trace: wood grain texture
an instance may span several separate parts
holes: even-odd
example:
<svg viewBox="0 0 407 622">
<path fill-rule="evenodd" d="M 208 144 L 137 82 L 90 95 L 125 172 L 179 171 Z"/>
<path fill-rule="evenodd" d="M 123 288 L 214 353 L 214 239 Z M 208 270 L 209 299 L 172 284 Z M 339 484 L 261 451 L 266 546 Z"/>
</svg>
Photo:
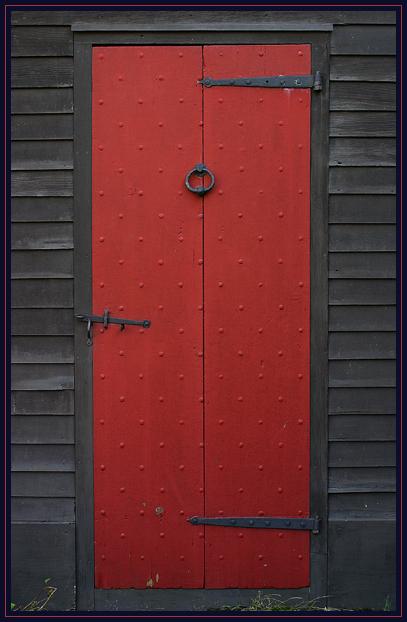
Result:
<svg viewBox="0 0 407 622">
<path fill-rule="evenodd" d="M 384 82 L 396 82 L 396 60 L 394 56 L 332 56 L 330 66 L 330 80 L 339 81 Z"/>
<path fill-rule="evenodd" d="M 384 252 L 396 251 L 396 229 L 395 225 L 389 224 L 331 224 L 329 228 L 329 249 L 333 252 L 367 252 L 380 251 Z"/>
<path fill-rule="evenodd" d="M 331 331 L 390 331 L 396 330 L 396 306 L 360 306 L 331 306 L 329 312 L 329 327 Z"/>
<path fill-rule="evenodd" d="M 19 171 L 12 173 L 11 180 L 11 191 L 13 197 L 24 196 L 34 196 L 43 197 L 48 196 L 55 197 L 62 196 L 73 197 L 73 183 L 71 171 L 30 171 L 26 172 Z"/>
<path fill-rule="evenodd" d="M 371 112 L 331 111 L 330 116 L 330 137 L 337 137 L 341 136 L 352 137 L 370 137 L 368 136 L 377 137 L 392 137 L 396 136 L 396 114 L 392 112 Z"/>
<path fill-rule="evenodd" d="M 11 139 L 15 141 L 26 140 L 36 140 L 40 141 L 47 140 L 73 139 L 73 114 L 26 114 L 28 115 L 21 114 L 11 116 Z"/>
<path fill-rule="evenodd" d="M 74 499 L 58 498 L 53 498 L 17 497 L 12 499 L 11 506 L 11 519 L 13 523 L 24 523 L 24 528 L 27 528 L 26 523 L 48 523 L 52 524 L 73 523 L 75 519 L 75 503 Z M 44 579 L 44 572 L 45 568 L 49 569 L 50 564 L 44 564 L 41 570 L 42 586 Z M 59 565 L 67 565 L 66 558 L 63 557 L 59 559 Z M 27 564 L 27 557 L 25 557 L 25 564 Z M 29 568 L 33 567 L 30 563 Z M 50 556 L 48 551 L 47 556 Z"/>
<path fill-rule="evenodd" d="M 72 58 L 63 57 L 55 58 L 13 58 L 11 64 L 11 88 L 61 88 L 72 87 L 73 83 L 73 63 Z"/>
<path fill-rule="evenodd" d="M 71 308 L 73 304 L 73 285 L 72 280 L 64 279 L 24 279 L 12 282 L 11 291 L 11 300 L 12 308 Z"/>
<path fill-rule="evenodd" d="M 45 251 L 39 250 L 22 251 L 12 251 L 11 258 L 11 273 L 13 279 L 46 278 L 73 278 L 73 252 L 70 250 L 47 250 Z"/>
<path fill-rule="evenodd" d="M 396 355 L 396 338 L 395 333 L 389 332 L 361 332 L 357 333 L 351 332 L 334 332 L 329 335 L 329 357 L 331 360 L 352 359 L 394 359 Z"/>
<path fill-rule="evenodd" d="M 13 415 L 25 415 L 29 416 L 34 415 L 74 415 L 74 395 L 72 390 L 48 391 L 49 390 L 28 391 L 17 391 L 12 392 L 11 401 L 11 409 Z"/>
<path fill-rule="evenodd" d="M 395 278 L 396 276 L 396 254 L 384 252 L 377 253 L 367 252 L 331 252 L 329 255 L 329 277 L 332 278 Z"/>
<path fill-rule="evenodd" d="M 354 25 L 338 25 L 334 30 L 331 40 L 331 54 L 338 54 L 342 55 L 347 54 L 353 55 L 357 54 L 373 56 L 394 55 L 396 51 L 396 28 L 393 26 L 371 25 L 367 25 L 362 28 Z"/>
<path fill-rule="evenodd" d="M 361 415 L 353 414 L 351 415 L 337 415 L 329 417 L 329 439 L 332 441 L 396 441 L 396 417 L 393 415 Z"/>
<path fill-rule="evenodd" d="M 330 521 L 338 520 L 342 520 L 347 522 L 353 519 L 360 520 L 395 519 L 396 511 L 396 497 L 395 493 L 389 492 L 384 492 L 380 493 L 376 492 L 345 493 L 335 494 L 333 493 L 329 495 L 330 513 Z M 330 563 L 336 563 L 332 559 Z"/>
<path fill-rule="evenodd" d="M 75 482 L 73 473 L 49 473 L 13 472 L 11 478 L 11 497 L 60 498 L 74 498 L 75 494 Z"/>
<path fill-rule="evenodd" d="M 329 188 L 331 194 L 395 194 L 396 190 L 396 172 L 395 168 L 376 167 L 336 167 L 330 169 L 330 175 Z"/>
<path fill-rule="evenodd" d="M 331 388 L 329 395 L 329 413 L 333 415 L 347 414 L 354 415 L 352 414 L 369 415 L 373 414 L 394 415 L 396 412 L 396 393 L 394 389 L 390 388 L 379 388 Z"/>
<path fill-rule="evenodd" d="M 11 90 L 11 112 L 14 114 L 50 114 L 73 113 L 73 89 L 69 88 L 36 88 L 22 88 Z"/>
<path fill-rule="evenodd" d="M 73 339 L 69 336 L 44 336 L 14 336 L 11 345 L 11 359 L 13 363 L 73 363 Z"/>
<path fill-rule="evenodd" d="M 11 374 L 11 387 L 13 390 L 28 391 L 56 391 L 74 388 L 74 382 L 73 365 L 67 364 L 43 364 L 39 365 L 33 364 L 13 364 Z"/>
<path fill-rule="evenodd" d="M 55 140 L 49 141 L 44 140 L 40 141 L 13 141 L 11 145 L 11 169 L 16 171 L 20 170 L 24 171 L 49 170 L 73 170 L 73 146 L 72 141 L 59 141 Z"/>
<path fill-rule="evenodd" d="M 70 27 L 60 27 L 56 28 L 52 26 L 32 27 L 28 26 L 26 27 L 11 27 L 11 53 L 12 57 L 37 57 L 44 56 L 48 57 L 53 56 L 57 57 L 72 56 L 73 52 L 73 39 Z"/>
<path fill-rule="evenodd" d="M 27 445 L 18 445 L 12 445 L 11 456 L 11 467 L 12 471 L 27 471 L 32 472 L 36 471 L 43 472 L 74 472 L 74 446 L 65 444 L 61 445 L 39 445 L 35 444 Z"/>
<path fill-rule="evenodd" d="M 74 317 L 72 309 L 14 309 L 12 313 L 11 322 L 11 333 L 14 335 L 73 335 L 74 325 Z"/>
<path fill-rule="evenodd" d="M 351 441 L 353 442 L 341 441 L 342 442 L 331 441 L 329 451 L 329 467 L 392 467 L 396 466 L 396 446 L 394 442 L 377 442 L 373 441 L 367 442 Z"/>
<path fill-rule="evenodd" d="M 335 361 L 330 361 L 329 368 L 329 387 L 396 387 L 396 365 L 394 360 L 337 360 Z"/>
<path fill-rule="evenodd" d="M 331 137 L 330 144 L 329 164 L 332 166 L 395 166 L 396 162 L 396 141 L 392 138 L 339 138 Z"/>
<path fill-rule="evenodd" d="M 395 280 L 375 279 L 366 280 L 356 279 L 331 279 L 329 286 L 330 295 L 329 300 L 329 304 L 352 305 L 392 305 L 396 303 L 396 285 Z"/>
<path fill-rule="evenodd" d="M 329 223 L 396 223 L 396 197 L 392 195 L 331 195 L 329 199 Z"/>
<path fill-rule="evenodd" d="M 11 246 L 13 250 L 42 250 L 73 249 L 73 227 L 71 223 L 32 223 L 16 223 L 12 225 L 11 235 Z"/>
<path fill-rule="evenodd" d="M 11 200 L 11 221 L 14 222 L 72 222 L 73 216 L 73 201 L 71 197 L 16 197 Z"/>
<path fill-rule="evenodd" d="M 374 83 L 364 82 L 332 82 L 331 87 L 330 111 L 396 111 L 396 85 L 392 83 L 382 83 L 378 82 Z"/>
<path fill-rule="evenodd" d="M 11 419 L 11 440 L 13 444 L 31 445 L 32 444 L 74 444 L 74 416 L 39 415 L 35 415 L 28 417 L 24 415 L 13 415 Z"/>
<path fill-rule="evenodd" d="M 385 466 L 381 465 L 378 467 L 359 467 L 339 467 L 341 468 L 331 467 L 329 470 L 329 493 L 335 493 L 376 492 L 396 492 L 396 469 L 391 466 Z"/>
</svg>

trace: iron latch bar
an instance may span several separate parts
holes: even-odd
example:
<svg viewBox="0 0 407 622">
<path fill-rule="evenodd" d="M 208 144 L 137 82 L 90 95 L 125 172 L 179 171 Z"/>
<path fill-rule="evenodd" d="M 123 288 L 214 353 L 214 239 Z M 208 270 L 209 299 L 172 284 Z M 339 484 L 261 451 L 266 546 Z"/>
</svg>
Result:
<svg viewBox="0 0 407 622">
<path fill-rule="evenodd" d="M 75 316 L 77 320 L 87 322 L 87 344 L 92 346 L 92 323 L 102 323 L 105 329 L 107 329 L 109 324 L 115 324 L 120 325 L 120 330 L 124 330 L 125 325 L 129 325 L 140 326 L 144 328 L 148 328 L 152 325 L 150 320 L 135 320 L 111 317 L 110 314 L 109 309 L 105 309 L 103 316 L 84 314 L 80 314 Z"/>
<path fill-rule="evenodd" d="M 320 520 L 319 517 L 301 518 L 269 517 L 201 517 L 195 516 L 187 519 L 193 525 L 206 525 L 224 527 L 254 528 L 261 529 L 279 529 L 302 530 L 310 530 L 314 535 L 319 533 Z"/>
<path fill-rule="evenodd" d="M 199 81 L 204 87 L 221 86 L 248 87 L 273 88 L 311 88 L 316 91 L 322 90 L 322 79 L 320 71 L 316 71 L 315 75 L 292 75 L 270 76 L 258 77 L 236 78 L 215 79 L 207 77 Z"/>
</svg>

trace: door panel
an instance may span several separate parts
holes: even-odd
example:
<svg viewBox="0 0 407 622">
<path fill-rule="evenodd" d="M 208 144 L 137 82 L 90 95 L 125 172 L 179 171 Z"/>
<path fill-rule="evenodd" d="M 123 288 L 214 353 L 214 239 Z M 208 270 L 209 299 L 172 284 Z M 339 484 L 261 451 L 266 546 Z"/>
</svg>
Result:
<svg viewBox="0 0 407 622">
<path fill-rule="evenodd" d="M 310 91 L 305 89 L 283 89 L 213 87 L 204 89 L 204 161 L 216 173 L 217 189 L 205 196 L 204 208 L 205 384 L 205 511 L 207 516 L 307 516 L 309 512 L 309 203 L 310 167 Z M 206 527 L 206 587 L 296 587 L 309 585 L 309 536 L 308 532 Z M 204 76 L 215 78 L 311 73 L 310 45 L 204 46 Z"/>
</svg>

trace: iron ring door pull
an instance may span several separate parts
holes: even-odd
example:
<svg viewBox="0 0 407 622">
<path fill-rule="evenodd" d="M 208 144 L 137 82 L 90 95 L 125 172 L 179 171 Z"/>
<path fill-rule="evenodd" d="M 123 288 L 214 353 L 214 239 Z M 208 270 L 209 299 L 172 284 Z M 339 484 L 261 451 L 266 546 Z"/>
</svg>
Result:
<svg viewBox="0 0 407 622">
<path fill-rule="evenodd" d="M 202 196 L 208 192 L 212 189 L 215 183 L 215 177 L 213 173 L 202 163 L 197 163 L 193 169 L 188 172 L 185 178 L 185 184 L 188 190 L 201 196 Z M 190 180 L 193 175 L 203 178 L 207 175 L 210 177 L 210 183 L 206 188 L 203 184 L 199 186 L 194 187 L 190 185 Z"/>
</svg>

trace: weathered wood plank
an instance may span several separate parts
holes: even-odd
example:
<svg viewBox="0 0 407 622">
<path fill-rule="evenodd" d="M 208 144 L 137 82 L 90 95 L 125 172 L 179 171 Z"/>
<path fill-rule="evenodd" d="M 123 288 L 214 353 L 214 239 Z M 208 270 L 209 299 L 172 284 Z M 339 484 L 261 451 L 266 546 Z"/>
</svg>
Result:
<svg viewBox="0 0 407 622">
<path fill-rule="evenodd" d="M 387 519 L 396 517 L 396 495 L 393 493 L 379 493 L 369 492 L 365 493 L 329 494 L 329 517 L 331 521 L 340 519 L 345 521 L 349 521 L 353 519 L 376 519 L 383 518 Z"/>
<path fill-rule="evenodd" d="M 75 495 L 75 479 L 73 473 L 41 473 L 13 472 L 11 479 L 11 496 L 14 497 L 57 498 L 61 497 L 66 498 L 73 498 Z"/>
<path fill-rule="evenodd" d="M 396 471 L 393 467 L 387 466 L 379 466 L 381 467 L 353 468 L 355 467 L 343 468 L 336 468 L 334 467 L 329 469 L 329 493 L 373 492 L 396 492 Z"/>
<path fill-rule="evenodd" d="M 14 336 L 11 342 L 11 361 L 15 363 L 74 363 L 73 338 L 69 336 Z"/>
<path fill-rule="evenodd" d="M 73 365 L 69 364 L 43 364 L 39 365 L 33 364 L 12 364 L 11 383 L 12 390 L 25 391 L 57 391 L 74 388 L 74 372 Z"/>
<path fill-rule="evenodd" d="M 329 330 L 334 331 L 392 331 L 396 329 L 396 306 L 331 306 L 329 310 Z"/>
<path fill-rule="evenodd" d="M 40 141 L 47 140 L 62 140 L 73 139 L 73 114 L 40 114 L 36 115 L 32 114 L 30 115 L 13 115 L 11 118 L 11 139 L 15 141 L 25 140 L 36 140 Z"/>
<path fill-rule="evenodd" d="M 362 416 L 379 414 L 386 415 L 394 415 L 396 412 L 396 393 L 394 389 L 390 388 L 374 388 L 331 388 L 329 392 L 329 415 L 352 415 L 356 414 Z"/>
<path fill-rule="evenodd" d="M 11 255 L 11 273 L 13 279 L 44 278 L 73 278 L 73 253 L 71 250 L 41 251 L 35 251 L 13 251 Z"/>
<path fill-rule="evenodd" d="M 331 252 L 329 255 L 329 278 L 396 278 L 396 254 L 380 252 L 379 253 L 351 252 Z"/>
<path fill-rule="evenodd" d="M 383 167 L 335 167 L 330 169 L 329 176 L 329 190 L 331 194 L 395 194 L 396 190 L 396 169 L 392 167 L 385 168 Z"/>
<path fill-rule="evenodd" d="M 12 58 L 11 69 L 11 84 L 12 88 L 56 88 L 72 87 L 73 83 L 73 59 L 68 57 L 50 58 L 23 58 Z"/>
<path fill-rule="evenodd" d="M 44 391 L 14 391 L 11 395 L 11 407 L 13 415 L 23 415 L 27 416 L 36 415 L 56 415 L 61 416 L 74 414 L 74 392 L 69 390 L 57 391 L 52 391 L 46 390 Z"/>
<path fill-rule="evenodd" d="M 362 332 L 358 333 L 354 332 L 335 332 L 329 334 L 329 357 L 331 360 L 370 359 L 394 359 L 396 356 L 396 342 L 395 333 L 389 332 Z"/>
<path fill-rule="evenodd" d="M 372 251 L 396 251 L 396 227 L 392 224 L 331 224 L 329 227 L 329 245 L 330 251 L 342 252 L 359 251 L 367 252 Z"/>
<path fill-rule="evenodd" d="M 60 27 L 56 28 L 52 26 L 28 27 L 13 27 L 11 30 L 11 53 L 12 57 L 16 57 L 63 56 L 72 56 L 73 52 L 73 39 L 70 27 Z"/>
<path fill-rule="evenodd" d="M 11 452 L 11 467 L 12 471 L 26 471 L 33 472 L 37 471 L 44 472 L 74 472 L 75 468 L 74 449 L 74 444 L 69 445 L 12 445 Z"/>
<path fill-rule="evenodd" d="M 396 114 L 391 112 L 352 112 L 346 111 L 336 112 L 332 111 L 330 114 L 330 137 L 337 137 L 343 136 L 350 137 L 382 137 L 392 137 L 396 136 Z"/>
<path fill-rule="evenodd" d="M 11 417 L 11 442 L 15 444 L 39 444 L 43 445 L 50 444 L 74 444 L 74 416 L 36 415 L 28 417 L 24 415 L 15 415 Z"/>
<path fill-rule="evenodd" d="M 334 305 L 392 305 L 396 303 L 396 285 L 395 280 L 385 279 L 379 280 L 369 279 L 371 280 L 345 279 L 331 279 L 329 285 L 329 304 Z"/>
<path fill-rule="evenodd" d="M 329 199 L 329 221 L 331 224 L 338 223 L 396 223 L 396 198 L 392 195 L 331 195 Z"/>
<path fill-rule="evenodd" d="M 11 506 L 11 522 L 16 523 L 73 523 L 75 519 L 74 503 L 74 499 L 56 498 L 19 498 L 17 497 L 12 499 Z M 59 564 L 66 563 L 64 558 L 60 558 Z M 47 556 L 49 558 L 49 550 Z"/>
<path fill-rule="evenodd" d="M 393 83 L 382 83 L 378 82 L 374 83 L 362 82 L 332 82 L 330 86 L 330 111 L 396 111 L 396 85 Z"/>
<path fill-rule="evenodd" d="M 330 442 L 329 447 L 329 467 L 392 467 L 396 466 L 396 446 L 394 442 L 360 442 L 356 441 L 352 442 L 340 441 L 342 442 Z"/>
<path fill-rule="evenodd" d="M 12 236 L 11 241 L 12 249 L 17 250 L 29 250 L 73 249 L 73 225 L 70 223 L 32 223 L 17 223 L 12 225 Z"/>
<path fill-rule="evenodd" d="M 73 142 L 69 140 L 57 141 L 56 140 L 48 141 L 44 140 L 40 141 L 16 141 L 11 143 L 11 169 L 15 171 L 60 170 L 73 170 Z"/>
<path fill-rule="evenodd" d="M 392 138 L 330 138 L 329 162 L 330 166 L 395 166 L 396 162 L 396 141 Z"/>
<path fill-rule="evenodd" d="M 13 114 L 52 114 L 73 113 L 73 88 L 43 88 L 41 89 L 15 89 L 11 91 L 11 110 Z"/>
<path fill-rule="evenodd" d="M 72 222 L 73 218 L 73 200 L 69 197 L 14 197 L 11 202 L 11 222 Z"/>
<path fill-rule="evenodd" d="M 329 441 L 396 441 L 396 417 L 393 415 L 353 415 L 337 415 L 329 417 Z"/>
<path fill-rule="evenodd" d="M 11 191 L 13 197 L 26 196 L 43 197 L 50 196 L 54 197 L 65 196 L 69 197 L 73 196 L 73 180 L 71 171 L 34 171 L 20 172 L 13 172 L 11 176 Z"/>
<path fill-rule="evenodd" d="M 396 363 L 392 360 L 338 360 L 329 362 L 329 387 L 396 387 Z"/>
<path fill-rule="evenodd" d="M 69 308 L 73 307 L 73 284 L 72 280 L 64 279 L 47 279 L 23 280 L 13 280 L 11 287 L 12 308 Z"/>
<path fill-rule="evenodd" d="M 332 56 L 330 64 L 330 80 L 345 81 L 380 82 L 396 82 L 396 61 L 395 56 Z"/>
<path fill-rule="evenodd" d="M 386 55 L 394 55 L 396 52 L 396 28 L 393 26 L 371 25 L 367 25 L 362 28 L 354 25 L 349 25 L 343 26 L 339 25 L 334 29 L 331 40 L 331 54 L 338 54 L 343 55 L 347 54 L 354 55 L 358 54 L 367 55 L 377 55 L 381 56 Z"/>
<path fill-rule="evenodd" d="M 12 335 L 73 335 L 74 323 L 74 317 L 73 310 L 69 309 L 14 309 L 11 315 L 11 331 Z"/>
</svg>

